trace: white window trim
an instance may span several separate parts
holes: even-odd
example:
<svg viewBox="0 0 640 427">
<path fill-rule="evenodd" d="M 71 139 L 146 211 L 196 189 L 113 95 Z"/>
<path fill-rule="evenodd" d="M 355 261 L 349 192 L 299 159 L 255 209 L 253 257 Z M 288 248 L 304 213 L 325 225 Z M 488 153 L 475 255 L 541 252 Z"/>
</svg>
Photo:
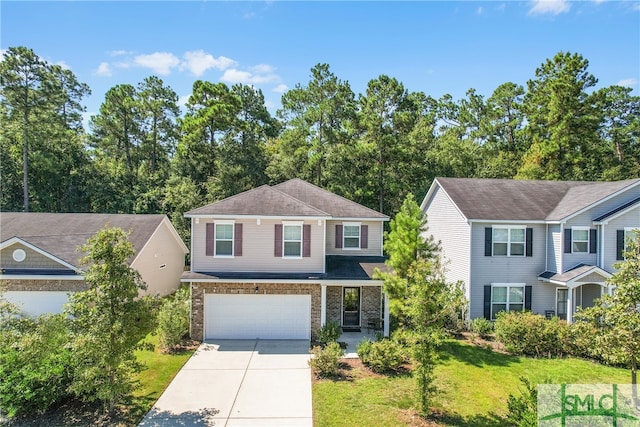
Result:
<svg viewBox="0 0 640 427">
<path fill-rule="evenodd" d="M 510 288 L 522 288 L 523 294 L 523 299 L 522 304 L 523 308 L 522 311 L 525 311 L 526 301 L 526 283 L 491 283 L 490 312 L 490 316 L 491 320 L 495 320 L 496 318 L 495 314 L 498 314 L 493 312 L 493 307 L 494 303 L 493 298 L 493 292 L 495 287 L 507 288 L 506 297 L 506 311 L 509 312 L 509 308 L 510 302 L 509 303 Z"/>
<path fill-rule="evenodd" d="M 356 250 L 357 251 L 361 250 L 361 223 L 359 222 L 343 222 L 342 225 L 343 226 L 342 247 L 343 250 L 352 251 Z M 345 227 L 348 227 L 346 226 L 357 227 L 358 227 L 358 243 L 357 247 L 346 247 L 345 241 L 346 237 Z"/>
<path fill-rule="evenodd" d="M 493 224 L 492 227 L 492 243 L 491 247 L 492 251 L 492 256 L 521 257 L 526 257 L 526 226 L 520 225 L 507 225 L 501 224 L 497 225 Z M 494 245 L 496 242 L 493 237 L 493 229 L 505 229 L 509 230 L 508 232 L 507 247 L 507 255 L 495 255 L 493 251 L 494 251 Z M 510 229 L 519 229 L 524 230 L 523 253 L 522 255 L 511 255 L 511 234 Z M 506 243 L 504 242 L 497 242 L 500 243 Z M 512 242 L 515 243 L 521 243 L 519 242 Z"/>
<path fill-rule="evenodd" d="M 560 290 L 568 291 L 567 292 L 567 300 L 571 299 L 571 295 L 570 293 L 572 290 L 566 287 L 556 287 L 555 294 L 555 305 L 554 312 L 556 317 L 559 317 L 558 308 L 558 294 Z M 566 321 L 568 316 L 569 316 L 568 309 L 565 315 L 565 319 L 562 319 Z M 567 307 L 565 305 L 565 311 Z"/>
<path fill-rule="evenodd" d="M 282 226 L 283 224 L 282 231 L 282 259 L 303 259 L 303 253 L 304 231 L 303 229 L 304 221 L 282 221 Z M 300 254 L 295 256 L 285 255 L 285 227 L 289 226 L 295 226 L 300 228 Z M 291 239 L 289 242 L 293 242 Z"/>
<path fill-rule="evenodd" d="M 235 244 L 235 220 L 219 220 L 214 222 L 214 258 L 234 258 Z M 227 254 L 221 255 L 217 254 L 217 229 L 218 225 L 232 225 L 231 250 L 231 255 L 225 255 Z M 225 239 L 220 241 L 229 241 Z"/>
<path fill-rule="evenodd" d="M 578 253 L 582 254 L 587 253 L 587 255 L 590 251 L 590 232 L 591 228 L 587 226 L 574 226 L 572 227 L 571 228 L 571 253 Z M 587 244 L 586 251 L 582 252 L 583 251 L 574 251 L 575 234 L 574 231 L 587 231 L 587 238 L 586 242 Z M 584 240 L 580 240 L 576 242 L 585 242 Z"/>
</svg>

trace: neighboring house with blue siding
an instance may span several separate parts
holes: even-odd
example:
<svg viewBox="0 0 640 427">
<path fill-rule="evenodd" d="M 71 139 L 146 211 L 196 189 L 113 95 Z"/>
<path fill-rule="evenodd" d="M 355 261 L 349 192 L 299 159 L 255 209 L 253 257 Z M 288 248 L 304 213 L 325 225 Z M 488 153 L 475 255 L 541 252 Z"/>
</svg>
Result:
<svg viewBox="0 0 640 427">
<path fill-rule="evenodd" d="M 555 315 L 571 322 L 577 308 L 593 306 L 595 299 L 608 292 L 606 282 L 615 271 L 614 264 L 622 259 L 626 237 L 640 227 L 640 179 L 611 182 L 529 181 L 493 179 L 435 178 L 421 206 L 428 220 L 428 233 L 440 242 L 448 281 L 463 281 L 469 305 L 468 317 L 494 319 L 499 311 L 528 310 L 548 316 Z"/>
</svg>

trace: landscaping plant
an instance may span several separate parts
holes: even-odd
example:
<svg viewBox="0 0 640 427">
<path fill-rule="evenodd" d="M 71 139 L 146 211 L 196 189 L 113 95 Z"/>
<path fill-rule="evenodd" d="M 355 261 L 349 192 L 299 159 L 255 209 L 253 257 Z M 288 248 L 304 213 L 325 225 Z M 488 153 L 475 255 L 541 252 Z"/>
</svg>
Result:
<svg viewBox="0 0 640 427">
<path fill-rule="evenodd" d="M 320 328 L 317 333 L 318 341 L 322 343 L 326 343 L 337 342 L 341 334 L 341 330 L 340 326 L 337 322 L 333 321 L 328 321 L 325 325 Z"/>
<path fill-rule="evenodd" d="M 343 356 L 343 351 L 338 343 L 334 341 L 329 343 L 323 348 L 317 346 L 312 349 L 313 356 L 309 362 L 310 367 L 316 376 L 321 377 L 330 377 L 337 376 L 340 368 L 340 360 Z"/>
<path fill-rule="evenodd" d="M 190 310 L 189 301 L 189 289 L 186 287 L 182 287 L 171 297 L 165 299 L 159 309 L 157 330 L 159 346 L 163 351 L 169 351 L 178 346 L 189 332 L 189 316 Z"/>
<path fill-rule="evenodd" d="M 373 371 L 378 373 L 391 372 L 396 372 L 400 370 L 402 366 L 407 362 L 407 354 L 405 349 L 398 343 L 389 339 L 383 339 L 383 340 L 372 342 L 365 340 L 358 346 L 357 351 L 361 361 Z"/>
</svg>

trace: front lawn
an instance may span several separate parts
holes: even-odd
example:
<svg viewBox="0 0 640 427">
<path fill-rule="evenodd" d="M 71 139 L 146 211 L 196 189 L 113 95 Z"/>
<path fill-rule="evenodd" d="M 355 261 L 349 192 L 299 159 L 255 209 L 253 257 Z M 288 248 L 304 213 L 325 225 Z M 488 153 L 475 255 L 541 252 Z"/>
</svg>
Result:
<svg viewBox="0 0 640 427">
<path fill-rule="evenodd" d="M 388 377 L 366 374 L 355 369 L 343 379 L 314 381 L 313 387 L 314 425 L 319 427 L 330 426 L 367 426 L 371 425 L 388 426 L 408 425 L 423 426 L 487 426 L 496 427 L 504 425 L 502 417 L 506 411 L 506 402 L 509 394 L 519 394 L 521 375 L 530 378 L 533 383 L 629 383 L 630 375 L 628 370 L 609 367 L 585 360 L 572 358 L 560 359 L 537 359 L 513 356 L 472 345 L 464 341 L 450 339 L 444 344 L 441 353 L 441 358 L 435 371 L 438 393 L 434 400 L 435 418 L 426 421 L 416 416 L 417 405 L 415 383 L 410 374 Z"/>
</svg>

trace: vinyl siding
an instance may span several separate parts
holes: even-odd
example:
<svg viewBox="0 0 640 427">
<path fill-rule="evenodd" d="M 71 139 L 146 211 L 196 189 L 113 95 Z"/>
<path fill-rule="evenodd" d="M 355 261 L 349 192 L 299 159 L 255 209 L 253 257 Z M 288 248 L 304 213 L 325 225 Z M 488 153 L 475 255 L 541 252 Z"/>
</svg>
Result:
<svg viewBox="0 0 640 427">
<path fill-rule="evenodd" d="M 519 224 L 515 221 L 512 225 L 525 225 L 533 229 L 532 257 L 484 256 L 484 244 L 485 228 L 492 225 L 487 223 L 474 223 L 471 228 L 471 240 L 472 244 L 471 253 L 471 280 L 470 313 L 471 318 L 482 317 L 484 309 L 484 286 L 494 283 L 522 283 L 532 286 L 532 311 L 539 312 L 548 302 L 550 291 L 544 288 L 544 284 L 537 279 L 538 275 L 544 271 L 545 265 L 545 235 L 546 225 Z"/>
<path fill-rule="evenodd" d="M 379 221 L 337 221 L 331 220 L 327 222 L 326 254 L 329 255 L 366 256 L 381 256 L 382 252 L 383 231 L 383 222 Z M 335 226 L 336 226 L 348 222 L 359 222 L 363 225 L 368 225 L 368 249 L 351 249 L 335 248 Z"/>
<path fill-rule="evenodd" d="M 546 270 L 549 271 L 559 272 L 559 270 L 562 258 L 562 234 L 560 225 L 553 224 L 548 226 L 547 249 L 547 263 Z"/>
<path fill-rule="evenodd" d="M 0 251 L 0 267 L 5 268 L 28 269 L 57 269 L 68 270 L 69 268 L 42 254 L 26 246 L 19 243 L 14 243 Z M 23 262 L 16 262 L 13 258 L 13 252 L 17 249 L 21 249 L 25 251 L 26 257 Z"/>
<path fill-rule="evenodd" d="M 432 235 L 436 241 L 441 241 L 441 254 L 445 269 L 445 274 L 448 281 L 453 282 L 462 281 L 468 293 L 470 258 L 469 248 L 470 236 L 470 226 L 441 188 L 437 188 L 425 208 L 424 212 L 427 216 L 427 224 L 428 228 L 426 235 Z"/>
<path fill-rule="evenodd" d="M 604 225 L 604 263 L 603 268 L 612 273 L 617 270 L 612 266 L 619 261 L 616 260 L 616 231 L 619 230 L 626 228 L 624 227 L 640 228 L 640 207 L 635 207 L 635 208 L 620 216 L 610 221 L 608 224 Z"/>
<path fill-rule="evenodd" d="M 199 223 L 192 219 L 192 235 L 191 270 L 198 272 L 261 272 L 304 273 L 324 273 L 324 221 L 304 221 L 304 224 L 311 224 L 311 257 L 292 259 L 283 258 L 274 256 L 274 236 L 275 224 L 281 224 L 283 220 L 261 219 L 259 225 L 257 219 L 237 219 L 236 223 L 243 223 L 243 255 L 229 258 L 206 256 L 205 249 L 206 223 L 216 221 L 200 218 Z"/>
<path fill-rule="evenodd" d="M 185 260 L 185 253 L 167 225 L 163 221 L 133 262 L 131 267 L 137 270 L 141 275 L 147 286 L 147 290 L 142 294 L 158 294 L 162 296 L 169 294 L 177 290 L 180 282 L 180 278 L 184 270 Z"/>
</svg>

